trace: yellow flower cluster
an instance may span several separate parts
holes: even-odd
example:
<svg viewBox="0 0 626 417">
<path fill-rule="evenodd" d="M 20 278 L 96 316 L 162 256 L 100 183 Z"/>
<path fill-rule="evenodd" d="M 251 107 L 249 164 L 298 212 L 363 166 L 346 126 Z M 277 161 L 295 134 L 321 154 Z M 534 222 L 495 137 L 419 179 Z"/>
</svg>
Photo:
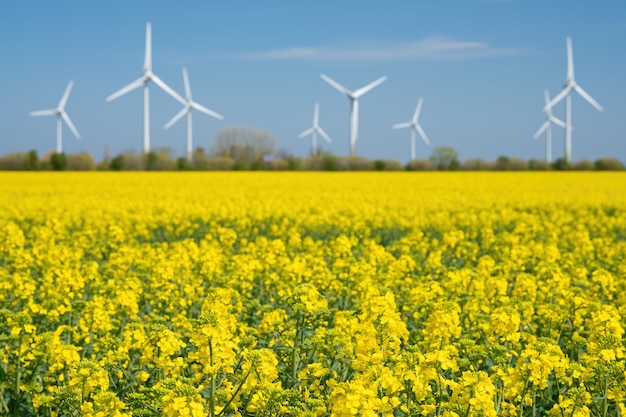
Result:
<svg viewBox="0 0 626 417">
<path fill-rule="evenodd" d="M 435 416 L 439 417 L 552 416 L 626 416 L 626 176 L 617 173 L 190 173 L 0 173 L 0 415 L 61 417 L 254 416 Z"/>
</svg>

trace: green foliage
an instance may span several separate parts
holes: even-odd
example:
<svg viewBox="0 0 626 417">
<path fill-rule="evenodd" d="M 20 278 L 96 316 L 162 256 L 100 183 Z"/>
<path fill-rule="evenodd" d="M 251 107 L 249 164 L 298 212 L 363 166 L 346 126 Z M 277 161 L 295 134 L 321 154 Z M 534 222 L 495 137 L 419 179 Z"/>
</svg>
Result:
<svg viewBox="0 0 626 417">
<path fill-rule="evenodd" d="M 457 170 L 461 168 L 461 165 L 458 158 L 458 154 L 455 149 L 451 147 L 442 146 L 440 147 L 435 147 L 429 159 L 432 164 L 439 170 Z"/>
<path fill-rule="evenodd" d="M 183 157 L 178 157 L 176 161 L 176 165 L 178 170 L 188 170 L 192 168 L 192 166 L 187 160 L 187 158 Z"/>
<path fill-rule="evenodd" d="M 95 170 L 95 163 L 91 155 L 85 152 L 81 152 L 79 153 L 71 154 L 67 155 L 67 170 L 74 170 L 78 171 Z"/>
<path fill-rule="evenodd" d="M 148 171 L 155 170 L 155 169 L 158 159 L 158 155 L 153 151 L 151 151 L 146 154 L 144 158 L 145 162 L 145 166 Z"/>
<path fill-rule="evenodd" d="M 573 170 L 582 171 L 589 171 L 594 170 L 595 167 L 593 162 L 589 160 L 585 159 L 582 160 L 577 162 L 571 165 Z"/>
<path fill-rule="evenodd" d="M 337 157 L 330 153 L 324 153 L 322 156 L 323 165 L 323 170 L 328 171 L 336 171 L 338 168 L 338 164 Z"/>
<path fill-rule="evenodd" d="M 494 164 L 485 160 L 481 158 L 472 158 L 467 160 L 466 160 L 462 167 L 466 170 L 473 171 L 481 171 L 490 170 L 494 169 Z"/>
<path fill-rule="evenodd" d="M 12 153 L 0 156 L 0 170 L 23 170 L 27 164 L 27 155 L 22 152 L 18 152 L 16 153 Z"/>
<path fill-rule="evenodd" d="M 67 166 L 67 158 L 65 154 L 63 153 L 53 153 L 50 158 L 51 165 L 53 170 L 60 171 L 66 170 Z"/>
<path fill-rule="evenodd" d="M 125 159 L 123 155 L 117 155 L 111 160 L 110 165 L 110 169 L 116 171 L 120 171 L 124 169 L 125 163 Z"/>
<path fill-rule="evenodd" d="M 428 171 L 433 169 L 433 166 L 430 160 L 424 159 L 413 159 L 409 161 L 409 162 L 406 166 L 406 170 L 409 171 Z"/>
<path fill-rule="evenodd" d="M 28 170 L 39 170 L 40 168 L 39 160 L 38 155 L 36 150 L 32 150 L 28 152 L 26 160 L 25 169 Z"/>
<path fill-rule="evenodd" d="M 611 158 L 605 157 L 606 158 L 601 158 L 595 161 L 594 165 L 596 170 L 624 170 L 624 165 L 620 161 L 615 158 Z"/>
<path fill-rule="evenodd" d="M 558 159 L 554 161 L 552 165 L 553 169 L 561 171 L 568 170 L 570 169 L 570 164 L 563 158 L 558 158 Z"/>
<path fill-rule="evenodd" d="M 547 161 L 539 159 L 532 159 L 528 161 L 528 166 L 530 170 L 537 171 L 543 171 L 551 169 L 551 165 L 547 163 Z"/>
</svg>

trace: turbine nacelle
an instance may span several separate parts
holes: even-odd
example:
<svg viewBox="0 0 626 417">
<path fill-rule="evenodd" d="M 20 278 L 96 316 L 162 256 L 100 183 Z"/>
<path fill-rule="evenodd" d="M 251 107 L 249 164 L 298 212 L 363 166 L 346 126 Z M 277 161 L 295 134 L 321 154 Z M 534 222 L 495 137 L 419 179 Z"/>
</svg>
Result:
<svg viewBox="0 0 626 417">
<path fill-rule="evenodd" d="M 384 76 L 353 92 L 348 89 L 324 74 L 321 74 L 321 78 L 333 87 L 350 99 L 351 104 L 350 127 L 350 155 L 353 156 L 356 154 L 356 142 L 358 135 L 358 98 L 371 90 L 386 80 L 388 76 Z"/>
<path fill-rule="evenodd" d="M 69 116 L 65 110 L 65 106 L 67 102 L 74 82 L 70 80 L 59 103 L 57 108 L 53 109 L 33 111 L 29 112 L 30 116 L 57 116 L 57 152 L 62 153 L 62 129 L 61 120 L 63 120 L 78 140 L 81 137 L 79 133 L 69 117 Z"/>
<path fill-rule="evenodd" d="M 184 106 L 170 121 L 165 124 L 164 128 L 168 129 L 185 115 L 187 115 L 187 157 L 190 162 L 191 160 L 192 144 L 192 109 L 195 109 L 203 113 L 220 120 L 223 120 L 223 116 L 193 101 L 191 91 L 188 75 L 186 68 L 182 69 L 185 88 L 185 93 L 186 99 L 179 100 Z"/>
</svg>

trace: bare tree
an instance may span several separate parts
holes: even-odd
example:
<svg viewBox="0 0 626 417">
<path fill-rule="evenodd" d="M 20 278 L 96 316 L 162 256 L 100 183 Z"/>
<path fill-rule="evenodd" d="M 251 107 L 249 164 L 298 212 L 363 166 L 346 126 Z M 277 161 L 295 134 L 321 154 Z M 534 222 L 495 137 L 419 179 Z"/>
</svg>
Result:
<svg viewBox="0 0 626 417">
<path fill-rule="evenodd" d="M 214 156 L 229 157 L 241 164 L 250 164 L 254 161 L 260 160 L 263 156 L 275 153 L 276 139 L 272 134 L 264 130 L 256 128 L 243 126 L 227 126 L 218 132 L 211 153 Z"/>
</svg>

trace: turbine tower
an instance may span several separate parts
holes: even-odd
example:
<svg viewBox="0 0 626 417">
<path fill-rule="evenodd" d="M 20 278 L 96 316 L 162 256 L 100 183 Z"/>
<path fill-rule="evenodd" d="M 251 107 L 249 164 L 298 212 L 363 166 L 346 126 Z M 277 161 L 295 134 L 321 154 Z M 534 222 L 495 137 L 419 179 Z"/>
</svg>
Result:
<svg viewBox="0 0 626 417">
<path fill-rule="evenodd" d="M 546 134 L 546 161 L 548 164 L 552 163 L 551 146 L 552 130 L 551 125 L 553 123 L 564 128 L 567 126 L 564 122 L 557 118 L 552 114 L 552 107 L 547 107 L 550 102 L 549 92 L 546 88 L 544 94 L 545 92 L 546 114 L 546 118 L 544 122 L 537 132 L 534 135 L 534 139 L 537 139 L 545 130 Z"/>
<path fill-rule="evenodd" d="M 153 82 L 171 96 L 182 104 L 186 104 L 185 100 L 177 93 L 167 85 L 157 76 L 152 71 L 151 33 L 151 25 L 148 21 L 146 29 L 146 44 L 145 57 L 142 76 L 116 92 L 107 97 L 105 101 L 111 101 L 131 91 L 143 86 L 144 95 L 143 134 L 143 152 L 147 154 L 150 150 L 150 135 L 149 112 L 149 91 L 148 82 L 151 81 Z"/>
<path fill-rule="evenodd" d="M 191 110 L 194 109 L 220 120 L 223 120 L 223 116 L 193 101 L 187 72 L 186 68 L 183 68 L 183 75 L 186 97 L 184 108 L 171 119 L 164 127 L 166 130 L 183 117 L 186 113 L 187 117 L 187 160 L 191 163 L 192 157 L 192 114 Z"/>
<path fill-rule="evenodd" d="M 571 159 L 571 146 L 572 128 L 571 93 L 573 89 L 575 91 L 599 111 L 603 111 L 602 106 L 597 102 L 576 83 L 574 76 L 574 69 L 571 37 L 567 37 L 567 56 L 568 60 L 566 82 L 563 90 L 544 107 L 544 111 L 546 111 L 565 98 L 565 160 L 569 163 Z"/>
<path fill-rule="evenodd" d="M 314 114 L 313 123 L 312 127 L 300 133 L 299 137 L 303 138 L 309 135 L 312 135 L 312 139 L 311 154 L 313 156 L 317 155 L 317 133 L 319 133 L 327 142 L 331 143 L 332 141 L 330 137 L 326 133 L 319 125 L 319 107 L 318 103 L 315 103 L 314 110 Z"/>
<path fill-rule="evenodd" d="M 415 159 L 415 150 L 416 146 L 415 141 L 415 132 L 419 133 L 423 141 L 428 145 L 430 145 L 428 138 L 419 123 L 418 120 L 421 110 L 423 102 L 423 98 L 420 98 L 417 105 L 415 112 L 411 121 L 397 124 L 391 126 L 395 129 L 406 128 L 410 128 L 411 146 L 411 160 Z"/>
<path fill-rule="evenodd" d="M 324 74 L 321 74 L 321 78 L 347 97 L 351 103 L 350 128 L 350 156 L 356 156 L 356 144 L 358 133 L 358 99 L 363 95 L 386 80 L 388 76 L 383 76 L 371 83 L 353 92 L 333 80 Z"/>
<path fill-rule="evenodd" d="M 28 114 L 31 116 L 47 116 L 56 115 L 57 130 L 56 153 L 62 153 L 62 118 L 77 139 L 80 139 L 80 135 L 70 119 L 65 109 L 66 104 L 73 85 L 73 81 L 69 81 L 69 82 L 57 108 L 53 109 L 45 110 L 33 111 Z"/>
</svg>

